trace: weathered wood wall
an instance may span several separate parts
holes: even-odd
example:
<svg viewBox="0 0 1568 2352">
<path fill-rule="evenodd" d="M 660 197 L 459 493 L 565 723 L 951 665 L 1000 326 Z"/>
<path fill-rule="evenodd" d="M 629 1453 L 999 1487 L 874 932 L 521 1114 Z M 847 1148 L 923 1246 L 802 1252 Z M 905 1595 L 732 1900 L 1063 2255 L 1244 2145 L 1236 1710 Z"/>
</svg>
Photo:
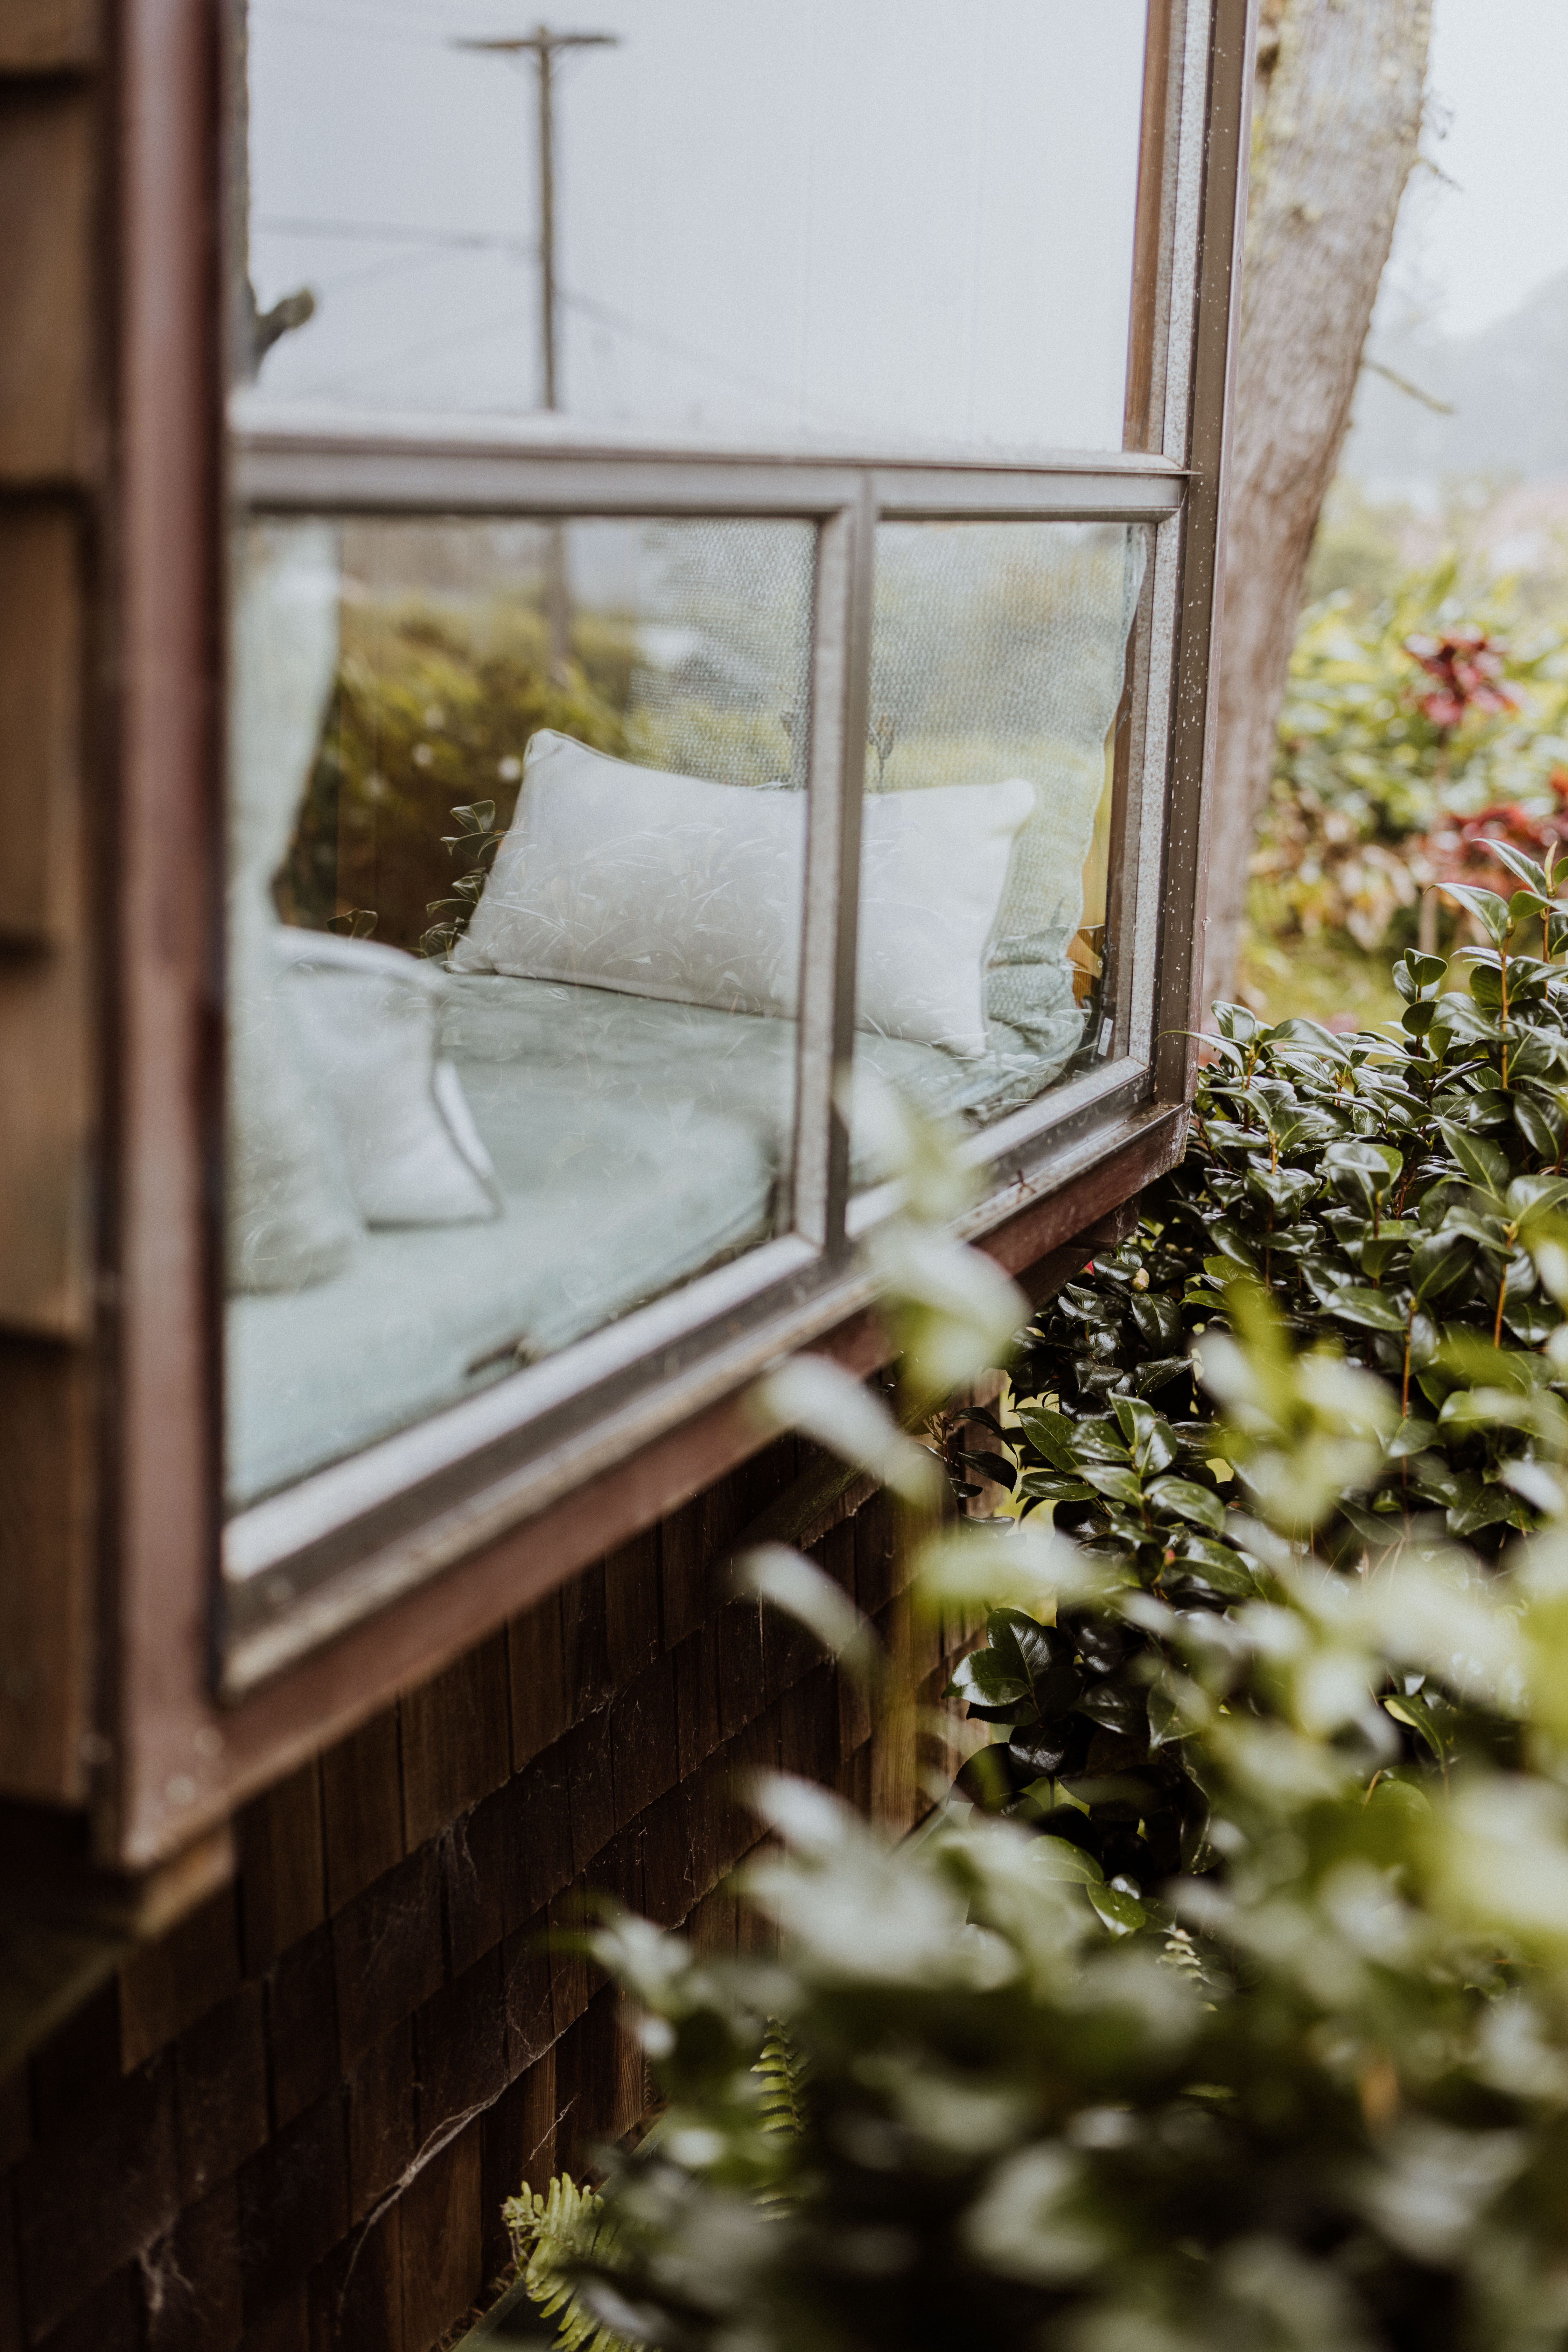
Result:
<svg viewBox="0 0 1568 2352">
<path fill-rule="evenodd" d="M 808 1775 L 900 1826 L 920 1812 L 913 1710 L 904 1703 L 880 1722 L 808 1638 L 723 1596 L 732 1539 L 797 1478 L 797 1444 L 787 1439 L 543 1602 L 268 1792 L 241 1816 L 239 1877 L 163 1941 L 146 1948 L 0 2092 L 0 2352 L 426 2352 L 483 2296 L 505 2261 L 500 2202 L 525 2177 L 537 2186 L 634 2125 L 644 2103 L 641 2060 L 619 2031 L 617 1992 L 547 1938 L 592 1889 L 604 1890 L 716 1949 L 736 1948 L 739 1913 L 726 1878 L 759 1836 L 739 1791 L 760 1768 Z M 879 1495 L 822 1536 L 814 1553 L 881 1628 L 905 1702 L 934 1704 L 962 1635 L 911 1615 L 893 1510 Z"/>
</svg>

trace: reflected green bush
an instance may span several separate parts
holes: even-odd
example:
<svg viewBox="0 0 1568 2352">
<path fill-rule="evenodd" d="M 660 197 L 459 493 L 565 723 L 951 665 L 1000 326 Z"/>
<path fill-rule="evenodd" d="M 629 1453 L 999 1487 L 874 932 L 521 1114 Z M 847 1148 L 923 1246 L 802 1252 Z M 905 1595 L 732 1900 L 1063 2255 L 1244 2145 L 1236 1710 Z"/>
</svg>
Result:
<svg viewBox="0 0 1568 2352">
<path fill-rule="evenodd" d="M 528 607 L 497 604 L 470 614 L 366 602 L 345 608 L 342 656 L 317 761 L 275 894 L 283 920 L 320 929 L 354 908 L 374 915 L 375 939 L 416 953 L 433 919 L 429 908 L 450 893 L 455 869 L 443 845 L 456 804 L 491 800 L 501 833 L 512 819 L 528 740 L 539 728 L 557 729 L 611 754 L 626 750 L 626 709 L 637 650 L 631 625 L 586 616 L 576 624 L 567 681 L 552 680 L 545 623 Z"/>
</svg>

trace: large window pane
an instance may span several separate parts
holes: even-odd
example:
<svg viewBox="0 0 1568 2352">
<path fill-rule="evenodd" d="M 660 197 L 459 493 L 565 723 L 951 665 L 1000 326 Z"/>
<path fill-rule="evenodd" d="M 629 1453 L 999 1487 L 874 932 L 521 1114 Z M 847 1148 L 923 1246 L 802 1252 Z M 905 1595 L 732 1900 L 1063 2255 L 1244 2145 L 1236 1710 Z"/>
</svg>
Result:
<svg viewBox="0 0 1568 2352">
<path fill-rule="evenodd" d="M 856 1066 L 873 1069 L 931 1110 L 984 1119 L 1019 1107 L 1117 1048 L 1116 1016 L 1106 985 L 1113 949 L 1110 849 L 1116 780 L 1116 720 L 1125 703 L 1128 642 L 1142 584 L 1148 536 L 1142 529 L 1096 523 L 883 523 L 878 536 L 865 820 L 869 837 L 887 802 L 930 800 L 952 830 L 947 870 L 985 891 L 984 936 L 963 945 L 977 965 L 963 974 L 979 1003 L 980 1026 L 943 1055 L 926 1054 L 867 1015 L 863 944 L 862 1022 Z M 931 985 L 947 961 L 940 919 L 929 937 Z M 874 919 L 868 873 L 861 927 Z"/>
<path fill-rule="evenodd" d="M 603 0 L 563 21 L 618 43 L 555 54 L 553 186 L 559 289 L 554 403 L 581 419 L 728 437 L 766 436 L 1028 448 L 1121 445 L 1146 0 Z M 521 13 L 508 0 L 249 0 L 249 270 L 263 313 L 308 286 L 317 309 L 260 362 L 268 395 L 365 412 L 401 408 L 524 411 L 548 404 L 539 292 L 541 207 L 535 56 L 454 46 L 518 35 Z"/>
<path fill-rule="evenodd" d="M 230 809 L 227 1415 L 229 1499 L 240 1506 L 474 1391 L 778 1231 L 788 1220 L 805 803 L 804 764 L 816 534 L 800 523 L 398 521 L 257 519 L 239 532 L 235 567 Z"/>
</svg>

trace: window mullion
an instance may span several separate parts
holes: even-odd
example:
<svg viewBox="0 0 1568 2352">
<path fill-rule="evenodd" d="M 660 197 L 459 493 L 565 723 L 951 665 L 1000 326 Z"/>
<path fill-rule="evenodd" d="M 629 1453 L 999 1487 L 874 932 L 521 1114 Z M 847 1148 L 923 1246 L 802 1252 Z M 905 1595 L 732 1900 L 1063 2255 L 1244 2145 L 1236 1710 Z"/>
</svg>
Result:
<svg viewBox="0 0 1568 2352">
<path fill-rule="evenodd" d="M 808 771 L 808 815 L 799 1020 L 794 1190 L 794 1228 L 832 1256 L 843 1251 L 849 1170 L 849 1129 L 835 1098 L 836 1072 L 849 1066 L 853 1049 L 860 822 L 868 693 L 874 511 L 868 479 L 863 478 L 858 501 L 826 519 L 819 530 L 812 659 Z"/>
</svg>

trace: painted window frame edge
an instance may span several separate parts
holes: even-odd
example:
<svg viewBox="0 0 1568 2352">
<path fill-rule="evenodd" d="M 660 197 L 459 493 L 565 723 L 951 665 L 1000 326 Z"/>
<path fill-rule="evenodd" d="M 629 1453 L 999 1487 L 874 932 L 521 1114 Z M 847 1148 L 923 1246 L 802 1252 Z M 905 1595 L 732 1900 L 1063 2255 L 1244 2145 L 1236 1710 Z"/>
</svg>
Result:
<svg viewBox="0 0 1568 2352">
<path fill-rule="evenodd" d="M 1154 299 L 1133 320 L 1147 343 L 1152 448 L 1007 464 L 859 454 L 846 459 L 584 446 L 449 430 L 353 445 L 321 426 L 285 431 L 253 407 L 231 439 L 179 440 L 180 404 L 162 402 L 165 321 L 137 252 L 184 251 L 185 352 L 212 359 L 213 255 L 189 202 L 217 185 L 211 31 L 195 0 L 128 0 L 126 464 L 132 637 L 176 622 L 194 677 L 221 674 L 198 584 L 220 577 L 226 466 L 243 499 L 271 510 L 338 503 L 451 512 L 459 479 L 474 510 L 498 511 L 497 475 L 529 510 L 610 511 L 811 513 L 822 532 L 813 697 L 847 732 L 839 763 L 815 726 L 800 1064 L 795 1231 L 510 1380 L 499 1421 L 438 1458 L 455 1416 L 497 1412 L 498 1387 L 385 1444 L 416 1474 L 375 1488 L 380 1447 L 237 1516 L 227 1540 L 257 1591 L 289 1561 L 310 1587 L 251 1624 L 225 1622 L 216 1513 L 221 1291 L 208 1171 L 222 1078 L 209 1043 L 193 1086 L 191 1029 L 213 1036 L 211 934 L 183 944 L 184 1003 L 142 960 L 163 914 L 147 820 L 172 813 L 150 764 L 169 733 L 132 712 L 122 750 L 132 869 L 121 942 L 120 1375 L 113 1436 L 121 1505 L 114 1548 L 120 1619 L 112 1662 L 122 1762 L 100 1842 L 140 1867 L 211 1828 L 241 1795 L 499 1625 L 561 1577 L 695 1491 L 760 1442 L 740 1423 L 739 1391 L 769 1360 L 814 1343 L 868 1370 L 879 1353 L 849 1247 L 888 1202 L 847 1197 L 847 1147 L 825 1078 L 850 1037 L 855 896 L 837 885 L 856 862 L 871 531 L 876 516 L 1147 520 L 1155 539 L 1137 626 L 1148 644 L 1129 718 L 1128 877 L 1137 951 L 1131 960 L 1131 1050 L 973 1139 L 992 1187 L 963 1229 L 1016 1270 L 1068 1239 L 1180 1152 L 1190 1083 L 1206 733 L 1247 114 L 1254 0 L 1152 0 L 1167 38 L 1164 103 L 1145 110 L 1140 220 L 1152 110 L 1160 121 Z M 154 1123 L 172 1110 L 193 1228 L 172 1284 L 154 1234 L 169 1197 L 148 1181 L 173 1142 Z M 212 703 L 184 714 L 180 761 L 213 874 L 216 816 L 197 781 L 221 731 Z M 171 494 L 212 522 L 202 561 L 154 562 Z M 592 1481 L 601 1498 L 564 1534 L 563 1506 Z M 172 1456 L 157 1425 L 172 1403 L 187 1420 Z"/>
</svg>

